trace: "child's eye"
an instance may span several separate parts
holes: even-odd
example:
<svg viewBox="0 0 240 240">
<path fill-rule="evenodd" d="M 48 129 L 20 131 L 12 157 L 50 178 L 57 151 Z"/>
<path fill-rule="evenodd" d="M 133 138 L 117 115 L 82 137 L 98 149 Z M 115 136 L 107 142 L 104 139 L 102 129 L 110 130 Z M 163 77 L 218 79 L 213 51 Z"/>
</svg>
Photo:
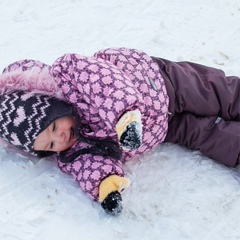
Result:
<svg viewBox="0 0 240 240">
<path fill-rule="evenodd" d="M 51 150 L 53 147 L 53 142 L 51 142 L 50 147 Z"/>
<path fill-rule="evenodd" d="M 55 131 L 55 122 L 53 122 L 52 132 L 53 131 Z"/>
</svg>

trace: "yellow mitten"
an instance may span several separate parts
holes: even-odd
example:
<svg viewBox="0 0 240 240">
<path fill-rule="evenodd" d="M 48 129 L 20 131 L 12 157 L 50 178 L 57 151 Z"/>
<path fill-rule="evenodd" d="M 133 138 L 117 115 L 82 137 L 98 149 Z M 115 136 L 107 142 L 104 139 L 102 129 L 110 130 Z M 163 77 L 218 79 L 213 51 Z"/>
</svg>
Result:
<svg viewBox="0 0 240 240">
<path fill-rule="evenodd" d="M 119 140 L 122 134 L 126 129 L 127 125 L 131 124 L 130 123 L 135 121 L 141 123 L 141 114 L 139 110 L 135 110 L 131 111 L 128 111 L 124 114 L 123 115 L 119 120 L 116 126 L 116 130 L 118 137 Z"/>
<path fill-rule="evenodd" d="M 122 205 L 122 198 L 120 193 L 124 188 L 128 187 L 130 183 L 129 179 L 115 175 L 111 175 L 102 181 L 99 188 L 99 200 L 101 203 L 102 208 L 104 209 L 106 213 L 112 215 L 112 216 L 116 216 L 121 214 L 123 208 Z"/>
<path fill-rule="evenodd" d="M 128 111 L 121 117 L 116 126 L 116 130 L 120 144 L 126 150 L 134 150 L 140 147 L 140 146 L 142 142 L 142 129 L 141 118 L 141 114 L 139 110 L 134 110 L 132 111 Z"/>
<path fill-rule="evenodd" d="M 129 179 L 124 177 L 120 177 L 116 175 L 111 175 L 103 180 L 100 185 L 99 190 L 99 202 L 103 202 L 106 197 L 112 192 L 118 191 L 120 193 L 123 189 L 127 188 L 130 184 L 130 180 Z"/>
</svg>

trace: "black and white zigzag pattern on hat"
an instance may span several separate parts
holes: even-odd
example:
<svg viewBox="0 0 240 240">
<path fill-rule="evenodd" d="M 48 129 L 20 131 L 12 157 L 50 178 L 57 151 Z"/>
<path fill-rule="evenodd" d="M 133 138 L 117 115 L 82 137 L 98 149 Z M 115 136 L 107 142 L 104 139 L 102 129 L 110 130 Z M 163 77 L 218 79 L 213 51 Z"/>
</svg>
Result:
<svg viewBox="0 0 240 240">
<path fill-rule="evenodd" d="M 18 92 L 13 92 L 13 93 L 5 95 L 1 97 L 0 122 L 1 129 L 0 132 L 1 136 L 12 144 L 23 150 L 28 152 L 32 152 L 34 150 L 32 148 L 33 142 L 41 131 L 43 130 L 44 122 L 46 122 L 47 114 L 47 109 L 50 108 L 49 98 L 46 96 L 42 96 L 40 95 L 34 96 L 30 93 Z"/>
<path fill-rule="evenodd" d="M 0 96 L 0 136 L 6 140 L 13 145 L 22 150 L 36 155 L 33 148 L 33 144 L 38 135 L 45 129 L 54 121 L 59 118 L 66 116 L 73 115 L 75 119 L 79 117 L 73 110 L 72 105 L 62 100 L 52 97 L 45 95 L 35 95 L 31 93 L 20 91 L 16 91 L 16 92 L 4 94 L 5 95 Z"/>
</svg>

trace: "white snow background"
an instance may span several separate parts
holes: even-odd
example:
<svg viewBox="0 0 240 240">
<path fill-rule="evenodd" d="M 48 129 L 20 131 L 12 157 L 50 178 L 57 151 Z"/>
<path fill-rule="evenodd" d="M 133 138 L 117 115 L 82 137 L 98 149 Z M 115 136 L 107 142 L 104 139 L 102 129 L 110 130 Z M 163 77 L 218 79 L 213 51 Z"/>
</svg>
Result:
<svg viewBox="0 0 240 240">
<path fill-rule="evenodd" d="M 52 161 L 32 159 L 18 155 L 4 146 L 0 146 L 0 240 L 117 240 L 180 240 L 184 239 L 197 240 L 205 240 L 240 239 L 240 169 L 229 169 L 213 161 L 196 151 L 191 151 L 176 145 L 163 144 L 148 154 L 125 164 L 126 175 L 133 184 L 122 193 L 124 209 L 123 214 L 118 217 L 107 216 L 98 203 L 91 201 L 82 191 L 70 176 L 62 173 Z M 42 61 L 49 64 L 65 53 L 78 53 L 84 55 L 91 55 L 98 50 L 110 47 L 125 47 L 141 49 L 150 55 L 158 56 L 175 61 L 188 60 L 222 69 L 229 75 L 240 75 L 240 0 L 100 0 L 7 0 L 0 3 L 0 69 L 17 60 L 28 58 Z"/>
</svg>

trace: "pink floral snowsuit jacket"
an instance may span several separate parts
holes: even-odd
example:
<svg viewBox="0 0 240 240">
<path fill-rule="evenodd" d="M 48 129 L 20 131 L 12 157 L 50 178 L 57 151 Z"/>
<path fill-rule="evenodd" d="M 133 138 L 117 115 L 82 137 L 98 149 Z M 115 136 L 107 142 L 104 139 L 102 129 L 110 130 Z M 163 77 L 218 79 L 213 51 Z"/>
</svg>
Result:
<svg viewBox="0 0 240 240">
<path fill-rule="evenodd" d="M 107 136 L 117 140 L 116 125 L 120 117 L 128 111 L 138 109 L 141 113 L 143 130 L 142 135 L 142 145 L 138 150 L 125 152 L 123 154 L 122 161 L 117 161 L 113 159 L 100 156 L 96 156 L 88 154 L 78 156 L 72 163 L 61 163 L 56 154 L 56 158 L 59 168 L 66 173 L 71 174 L 83 190 L 94 200 L 98 200 L 98 189 L 102 180 L 108 176 L 115 174 L 120 176 L 124 175 L 122 163 L 151 149 L 164 140 L 167 132 L 168 124 L 168 106 L 169 102 L 163 78 L 160 73 L 158 65 L 146 53 L 132 49 L 120 48 L 118 49 L 108 49 L 97 52 L 91 57 L 86 57 L 76 54 L 66 54 L 56 60 L 51 67 L 38 61 L 28 60 L 24 60 L 16 62 L 5 68 L 4 73 L 12 74 L 11 80 L 5 80 L 10 82 L 14 82 L 13 86 L 17 89 L 39 92 L 56 96 L 72 103 L 79 115 L 82 123 L 86 128 L 82 129 L 82 133 L 85 137 L 90 136 L 102 138 Z M 68 150 L 73 152 L 80 148 L 84 147 L 86 143 L 78 142 Z M 3 83 L 0 83 L 0 88 L 3 88 Z M 22 79 L 25 79 L 24 84 Z"/>
</svg>

